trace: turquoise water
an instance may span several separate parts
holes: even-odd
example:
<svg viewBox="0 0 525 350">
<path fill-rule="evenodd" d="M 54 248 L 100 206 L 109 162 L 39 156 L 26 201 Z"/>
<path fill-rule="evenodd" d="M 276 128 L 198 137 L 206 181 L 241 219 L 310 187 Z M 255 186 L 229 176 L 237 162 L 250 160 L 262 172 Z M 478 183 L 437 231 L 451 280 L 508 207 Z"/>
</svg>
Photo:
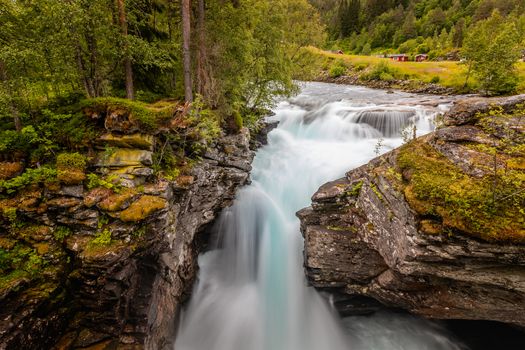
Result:
<svg viewBox="0 0 525 350">
<path fill-rule="evenodd" d="M 412 132 L 414 124 L 419 135 L 432 131 L 434 116 L 449 107 L 449 101 L 437 97 L 415 96 L 399 93 L 389 94 L 385 92 L 363 88 L 316 83 L 306 83 L 298 97 L 280 103 L 274 110 L 275 114 L 271 119 L 281 122 L 269 135 L 269 144 L 258 151 L 253 164 L 252 183 L 240 191 L 233 206 L 224 212 L 217 225 L 216 249 L 201 255 L 199 259 L 200 273 L 193 295 L 183 313 L 175 349 L 180 350 L 382 350 L 439 350 L 460 349 L 441 328 L 430 322 L 413 317 L 391 314 L 380 314 L 370 317 L 354 317 L 342 320 L 336 315 L 328 303 L 312 288 L 308 287 L 303 272 L 302 239 L 299 230 L 299 222 L 295 215 L 298 210 L 310 204 L 310 197 L 323 183 L 343 176 L 346 171 L 366 163 L 380 152 L 385 152 L 402 144 L 402 129 Z M 380 138 L 382 147 L 377 147 Z"/>
</svg>

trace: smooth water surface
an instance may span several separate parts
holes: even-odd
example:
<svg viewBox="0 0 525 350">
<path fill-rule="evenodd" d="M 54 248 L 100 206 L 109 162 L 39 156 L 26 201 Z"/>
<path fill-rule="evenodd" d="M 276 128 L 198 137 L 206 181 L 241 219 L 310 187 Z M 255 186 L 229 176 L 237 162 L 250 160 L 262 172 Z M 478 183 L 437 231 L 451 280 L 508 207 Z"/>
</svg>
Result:
<svg viewBox="0 0 525 350">
<path fill-rule="evenodd" d="M 310 197 L 323 183 L 343 176 L 345 172 L 369 161 L 379 152 L 383 153 L 403 144 L 402 134 L 411 135 L 416 124 L 418 136 L 433 130 L 433 117 L 450 107 L 450 100 L 439 97 L 393 93 L 365 88 L 316 83 L 305 83 L 300 95 L 278 105 L 272 120 L 280 121 L 279 127 L 269 134 L 269 144 L 258 151 L 253 164 L 252 183 L 240 191 L 233 207 L 223 213 L 217 226 L 215 249 L 200 256 L 200 275 L 190 302 L 183 313 L 175 349 L 180 350 L 442 350 L 462 349 L 448 338 L 445 331 L 435 324 L 421 319 L 405 315 L 383 313 L 368 317 L 353 317 L 341 320 L 315 290 L 307 286 L 303 271 L 302 242 L 296 211 L 310 204 Z"/>
</svg>

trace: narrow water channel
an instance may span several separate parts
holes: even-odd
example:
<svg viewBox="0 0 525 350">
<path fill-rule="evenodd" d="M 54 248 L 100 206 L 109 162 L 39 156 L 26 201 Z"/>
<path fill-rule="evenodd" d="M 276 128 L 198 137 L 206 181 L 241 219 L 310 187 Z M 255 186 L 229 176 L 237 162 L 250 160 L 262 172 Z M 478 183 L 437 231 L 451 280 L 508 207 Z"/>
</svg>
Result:
<svg viewBox="0 0 525 350">
<path fill-rule="evenodd" d="M 305 83 L 299 95 L 278 105 L 271 120 L 280 121 L 279 126 L 269 134 L 269 144 L 259 150 L 253 164 L 252 183 L 240 191 L 233 207 L 223 213 L 217 227 L 214 249 L 200 256 L 200 274 L 191 299 L 183 312 L 175 350 L 441 350 L 464 349 L 450 338 L 445 330 L 433 323 L 418 318 L 391 313 L 340 319 L 322 297 L 306 283 L 303 270 L 302 243 L 296 211 L 310 204 L 310 197 L 322 183 L 341 177 L 347 171 L 365 163 L 380 153 L 387 152 L 403 143 L 403 132 L 411 134 L 415 124 L 418 135 L 432 131 L 434 116 L 450 107 L 450 101 L 443 97 L 416 95 L 318 83 Z"/>
</svg>

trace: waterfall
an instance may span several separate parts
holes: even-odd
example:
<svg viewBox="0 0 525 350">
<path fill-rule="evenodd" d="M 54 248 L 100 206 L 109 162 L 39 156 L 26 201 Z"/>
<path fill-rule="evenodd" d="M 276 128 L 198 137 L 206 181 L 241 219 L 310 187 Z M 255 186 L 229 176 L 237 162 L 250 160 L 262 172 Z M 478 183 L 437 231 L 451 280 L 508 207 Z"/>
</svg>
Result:
<svg viewBox="0 0 525 350">
<path fill-rule="evenodd" d="M 354 317 L 341 321 L 328 304 L 314 289 L 307 286 L 303 271 L 302 240 L 295 212 L 310 204 L 310 197 L 321 184 L 342 176 L 348 170 L 363 164 L 375 156 L 374 149 L 379 139 L 384 139 L 382 153 L 401 145 L 400 129 L 417 124 L 419 135 L 431 131 L 433 116 L 448 107 L 444 101 L 439 107 L 417 105 L 417 97 L 398 93 L 394 96 L 381 91 L 316 83 L 307 83 L 298 97 L 278 104 L 272 119 L 280 122 L 279 126 L 269 134 L 269 144 L 257 152 L 252 171 L 253 182 L 240 191 L 233 206 L 222 214 L 216 225 L 214 249 L 199 256 L 200 273 L 191 300 L 183 312 L 175 346 L 176 350 L 385 350 L 454 350 L 461 349 L 435 324 L 419 319 L 392 314 L 381 314 L 369 317 Z M 403 107 L 395 105 L 396 98 L 404 102 Z"/>
</svg>

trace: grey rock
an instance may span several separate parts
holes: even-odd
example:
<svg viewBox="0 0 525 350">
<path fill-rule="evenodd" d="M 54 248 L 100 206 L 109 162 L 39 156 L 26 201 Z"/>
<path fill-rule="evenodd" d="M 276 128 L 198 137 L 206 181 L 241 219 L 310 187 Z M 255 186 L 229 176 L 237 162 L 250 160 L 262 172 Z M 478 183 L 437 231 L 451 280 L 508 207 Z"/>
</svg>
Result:
<svg viewBox="0 0 525 350">
<path fill-rule="evenodd" d="M 385 169 L 396 169 L 398 149 L 368 163 L 347 173 L 346 177 L 324 185 L 312 196 L 312 206 L 298 212 L 305 241 L 304 249 L 306 274 L 310 283 L 318 289 L 335 294 L 342 314 L 352 313 L 352 302 L 356 297 L 370 298 L 386 306 L 405 309 L 413 313 L 436 319 L 460 319 L 497 321 L 525 327 L 525 245 L 486 242 L 457 232 L 452 236 L 426 233 L 423 229 L 422 222 L 442 224 L 432 218 L 419 216 L 409 205 L 397 181 Z M 489 108 L 488 101 L 474 102 L 471 110 L 466 103 L 448 116 L 449 126 L 421 139 L 470 176 L 483 177 L 494 165 L 493 158 L 483 159 L 484 155 L 466 147 L 463 142 L 490 144 L 496 136 L 484 134 L 478 126 L 466 124 L 474 123 L 477 112 Z M 524 95 L 498 101 L 504 109 L 510 109 L 525 99 Z M 360 191 L 354 190 L 357 183 L 362 184 Z M 503 167 L 503 163 L 497 162 L 497 167 Z"/>
</svg>

